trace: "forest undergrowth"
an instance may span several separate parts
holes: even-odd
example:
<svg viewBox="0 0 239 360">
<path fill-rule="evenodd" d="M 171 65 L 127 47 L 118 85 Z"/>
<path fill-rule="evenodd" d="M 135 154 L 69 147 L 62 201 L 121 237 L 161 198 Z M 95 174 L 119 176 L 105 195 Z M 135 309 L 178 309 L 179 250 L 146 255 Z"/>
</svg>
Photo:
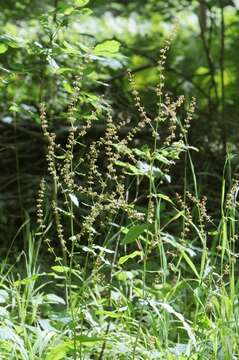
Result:
<svg viewBox="0 0 239 360">
<path fill-rule="evenodd" d="M 127 71 L 138 120 L 136 126 L 127 119 L 117 122 L 117 114 L 109 107 L 100 113 L 94 110 L 89 116 L 87 121 L 79 123 L 76 116 L 80 102 L 81 81 L 85 74 L 85 63 L 80 74 L 75 80 L 66 116 L 71 124 L 66 145 L 59 144 L 49 125 L 47 104 L 41 104 L 40 116 L 43 134 L 47 143 L 46 157 L 48 172 L 41 182 L 36 203 L 37 228 L 32 225 L 33 221 L 26 216 L 26 221 L 20 230 L 24 239 L 25 249 L 15 256 L 14 263 L 10 244 L 8 254 L 1 264 L 0 313 L 0 359 L 49 360 L 72 359 L 76 360 L 131 359 L 193 360 L 214 359 L 228 360 L 239 359 L 238 298 L 239 293 L 237 264 L 238 252 L 238 181 L 231 175 L 231 156 L 228 152 L 222 172 L 222 182 L 220 219 L 212 219 L 208 213 L 206 196 L 201 196 L 191 155 L 196 149 L 188 143 L 188 136 L 195 109 L 195 100 L 186 101 L 183 95 L 174 101 L 164 88 L 164 65 L 171 38 L 161 51 L 158 65 L 159 83 L 155 90 L 158 101 L 156 118 L 150 118 L 143 107 L 132 72 Z M 185 179 L 181 190 L 173 196 L 162 191 L 162 184 L 178 182 L 170 174 L 177 161 L 185 162 Z M 99 116 L 105 119 L 105 134 L 90 143 L 84 139 L 92 124 Z M 137 142 L 136 135 L 146 128 L 151 133 L 151 141 L 144 144 Z M 129 129 L 124 137 L 120 132 L 121 128 Z"/>
</svg>

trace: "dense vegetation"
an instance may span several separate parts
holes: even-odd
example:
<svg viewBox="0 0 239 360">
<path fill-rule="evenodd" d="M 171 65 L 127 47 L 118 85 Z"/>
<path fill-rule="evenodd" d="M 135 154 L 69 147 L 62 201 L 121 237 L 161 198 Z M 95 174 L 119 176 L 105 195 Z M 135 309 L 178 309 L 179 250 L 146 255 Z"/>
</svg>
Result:
<svg viewBox="0 0 239 360">
<path fill-rule="evenodd" d="M 229 360 L 239 359 L 238 206 L 238 110 L 238 36 L 239 2 L 227 0 L 123 0 L 119 1 L 81 0 L 1 1 L 0 72 L 0 167 L 0 221 L 1 251 L 0 284 L 0 359 L 49 360 L 72 359 L 96 359 Z"/>
</svg>

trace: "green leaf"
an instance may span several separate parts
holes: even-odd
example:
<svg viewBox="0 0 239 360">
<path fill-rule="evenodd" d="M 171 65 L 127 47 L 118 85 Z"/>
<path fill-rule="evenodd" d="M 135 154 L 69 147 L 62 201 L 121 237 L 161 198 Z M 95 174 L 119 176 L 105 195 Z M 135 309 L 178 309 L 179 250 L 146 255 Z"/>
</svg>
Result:
<svg viewBox="0 0 239 360">
<path fill-rule="evenodd" d="M 54 267 L 53 265 L 52 270 L 59 273 L 65 273 L 69 271 L 70 269 L 69 267 L 57 265 L 55 266 Z"/>
<path fill-rule="evenodd" d="M 164 156 L 157 152 L 155 154 L 155 159 L 156 159 L 161 162 L 167 165 L 171 165 L 175 163 L 173 162 L 175 161 L 169 160 Z"/>
<path fill-rule="evenodd" d="M 77 342 L 84 343 L 91 343 L 100 342 L 104 341 L 104 338 L 101 338 L 93 336 L 92 337 L 84 335 L 81 335 L 76 337 Z"/>
<path fill-rule="evenodd" d="M 200 279 L 200 276 L 195 266 L 188 255 L 183 251 L 181 251 L 181 253 L 183 257 L 187 263 L 198 279 Z"/>
<path fill-rule="evenodd" d="M 4 53 L 8 50 L 8 46 L 2 43 L 1 45 L 0 43 L 0 54 L 3 54 Z"/>
<path fill-rule="evenodd" d="M 122 318 L 122 313 L 118 313 L 110 311 L 102 310 L 96 310 L 96 314 L 100 315 L 104 315 L 111 318 Z"/>
<path fill-rule="evenodd" d="M 184 210 L 177 212 L 176 215 L 175 215 L 171 218 L 170 219 L 161 229 L 162 230 L 163 230 L 170 224 L 176 220 L 180 217 L 184 215 Z"/>
<path fill-rule="evenodd" d="M 54 294 L 47 294 L 45 297 L 45 301 L 52 304 L 60 304 L 65 305 L 65 300 L 62 298 Z"/>
<path fill-rule="evenodd" d="M 155 194 L 153 194 L 153 196 L 164 200 L 170 203 L 171 204 L 173 204 L 173 202 L 170 198 L 169 196 L 159 193 Z"/>
<path fill-rule="evenodd" d="M 136 241 L 139 236 L 143 233 L 147 226 L 146 224 L 139 224 L 134 226 L 129 229 L 126 235 L 122 240 L 122 243 L 123 245 L 132 243 L 132 242 Z"/>
<path fill-rule="evenodd" d="M 74 7 L 69 7 L 65 8 L 63 13 L 65 14 L 63 15 L 71 15 L 74 11 Z"/>
<path fill-rule="evenodd" d="M 204 67 L 202 66 L 198 68 L 197 69 L 195 73 L 197 75 L 209 75 L 209 71 L 207 67 Z"/>
<path fill-rule="evenodd" d="M 56 346 L 50 351 L 46 357 L 46 360 L 59 360 L 68 358 L 66 356 L 70 349 L 71 350 L 73 348 L 73 344 L 70 340 L 69 342 L 63 342 Z"/>
<path fill-rule="evenodd" d="M 9 111 L 14 112 L 20 112 L 21 111 L 19 106 L 16 104 L 14 104 L 9 107 Z"/>
<path fill-rule="evenodd" d="M 74 91 L 70 84 L 68 82 L 64 82 L 63 85 L 64 89 L 69 93 L 73 93 Z"/>
<path fill-rule="evenodd" d="M 174 310 L 174 309 L 170 304 L 166 303 L 160 303 L 161 307 L 169 313 L 172 314 L 178 318 L 178 319 L 182 324 L 194 346 L 197 344 L 195 335 L 191 327 L 187 321 L 185 319 L 182 314 Z"/>
<path fill-rule="evenodd" d="M 76 7 L 82 7 L 88 4 L 89 2 L 89 0 L 75 0 L 74 3 Z"/>
<path fill-rule="evenodd" d="M 75 197 L 77 196 L 73 194 L 69 194 L 70 200 L 71 198 L 72 204 L 73 202 L 75 206 L 78 207 L 79 207 L 79 201 L 77 197 Z"/>
<path fill-rule="evenodd" d="M 56 72 L 59 68 L 59 66 L 55 60 L 50 56 L 49 57 L 48 55 L 47 60 L 53 72 Z"/>
<path fill-rule="evenodd" d="M 84 9 L 79 10 L 75 13 L 79 14 L 79 16 L 83 16 L 85 17 L 90 16 L 93 12 L 92 10 L 88 8 L 84 8 Z"/>
<path fill-rule="evenodd" d="M 120 43 L 118 41 L 114 40 L 107 40 L 102 43 L 97 45 L 96 46 L 93 52 L 94 55 L 103 56 L 110 56 L 118 52 L 120 47 Z"/>
<path fill-rule="evenodd" d="M 142 252 L 137 250 L 130 254 L 122 257 L 119 259 L 118 264 L 121 265 L 128 261 L 130 259 L 132 259 L 136 257 L 137 256 L 142 256 Z"/>
<path fill-rule="evenodd" d="M 32 283 L 33 282 L 38 279 L 38 275 L 33 275 L 32 277 L 26 278 L 19 280 L 18 280 L 13 283 L 15 287 L 17 287 L 23 285 L 28 285 Z"/>
<path fill-rule="evenodd" d="M 115 164 L 115 165 L 123 167 L 129 170 L 131 172 L 127 172 L 127 174 L 134 175 L 139 175 L 141 174 L 138 168 L 133 165 L 130 164 L 125 162 L 120 161 L 116 161 Z"/>
</svg>

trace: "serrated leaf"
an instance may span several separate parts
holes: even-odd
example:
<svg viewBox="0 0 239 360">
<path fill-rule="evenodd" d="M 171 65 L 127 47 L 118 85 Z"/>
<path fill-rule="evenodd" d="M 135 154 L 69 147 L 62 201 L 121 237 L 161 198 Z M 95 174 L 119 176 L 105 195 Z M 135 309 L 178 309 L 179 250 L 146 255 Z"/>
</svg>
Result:
<svg viewBox="0 0 239 360">
<path fill-rule="evenodd" d="M 125 236 L 122 240 L 122 243 L 123 245 L 128 244 L 135 242 L 142 233 L 143 233 L 147 226 L 146 224 L 138 224 L 130 228 Z"/>
<path fill-rule="evenodd" d="M 118 41 L 114 40 L 107 40 L 102 43 L 97 45 L 96 46 L 93 52 L 94 55 L 103 56 L 110 56 L 118 52 L 120 47 L 120 43 Z"/>
</svg>

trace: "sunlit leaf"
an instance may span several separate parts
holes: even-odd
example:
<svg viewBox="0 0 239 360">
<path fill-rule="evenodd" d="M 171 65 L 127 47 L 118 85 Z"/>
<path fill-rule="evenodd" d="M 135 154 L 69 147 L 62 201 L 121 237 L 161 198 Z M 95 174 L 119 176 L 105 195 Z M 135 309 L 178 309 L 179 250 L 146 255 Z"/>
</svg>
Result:
<svg viewBox="0 0 239 360">
<path fill-rule="evenodd" d="M 74 2 L 75 6 L 80 7 L 82 7 L 88 4 L 89 2 L 89 0 L 75 0 Z"/>
<path fill-rule="evenodd" d="M 8 50 L 8 46 L 2 43 L 1 45 L 0 43 L 0 54 L 3 54 L 4 53 Z"/>
<path fill-rule="evenodd" d="M 120 45 L 120 44 L 118 41 L 114 40 L 107 40 L 100 44 L 96 45 L 93 52 L 94 55 L 103 56 L 112 56 L 110 55 L 115 54 L 119 51 Z"/>
<path fill-rule="evenodd" d="M 71 200 L 75 206 L 79 207 L 79 201 L 77 197 L 73 194 L 69 194 L 69 196 Z"/>
<path fill-rule="evenodd" d="M 57 295 L 55 294 L 47 294 L 45 297 L 46 302 L 54 304 L 60 304 L 65 305 L 65 300 Z"/>
<path fill-rule="evenodd" d="M 52 270 L 59 273 L 65 273 L 69 271 L 70 269 L 69 267 L 57 265 L 55 266 L 54 267 L 53 265 Z"/>
<path fill-rule="evenodd" d="M 118 264 L 121 265 L 128 261 L 129 260 L 135 258 L 137 256 L 142 256 L 142 252 L 137 250 L 132 253 L 128 255 L 126 255 L 124 256 L 119 259 Z"/>
<path fill-rule="evenodd" d="M 68 341 L 70 342 L 62 342 L 54 347 L 48 354 L 45 359 L 48 360 L 57 360 L 66 359 L 67 357 L 68 352 L 73 348 L 73 344 L 72 341 Z"/>
</svg>

